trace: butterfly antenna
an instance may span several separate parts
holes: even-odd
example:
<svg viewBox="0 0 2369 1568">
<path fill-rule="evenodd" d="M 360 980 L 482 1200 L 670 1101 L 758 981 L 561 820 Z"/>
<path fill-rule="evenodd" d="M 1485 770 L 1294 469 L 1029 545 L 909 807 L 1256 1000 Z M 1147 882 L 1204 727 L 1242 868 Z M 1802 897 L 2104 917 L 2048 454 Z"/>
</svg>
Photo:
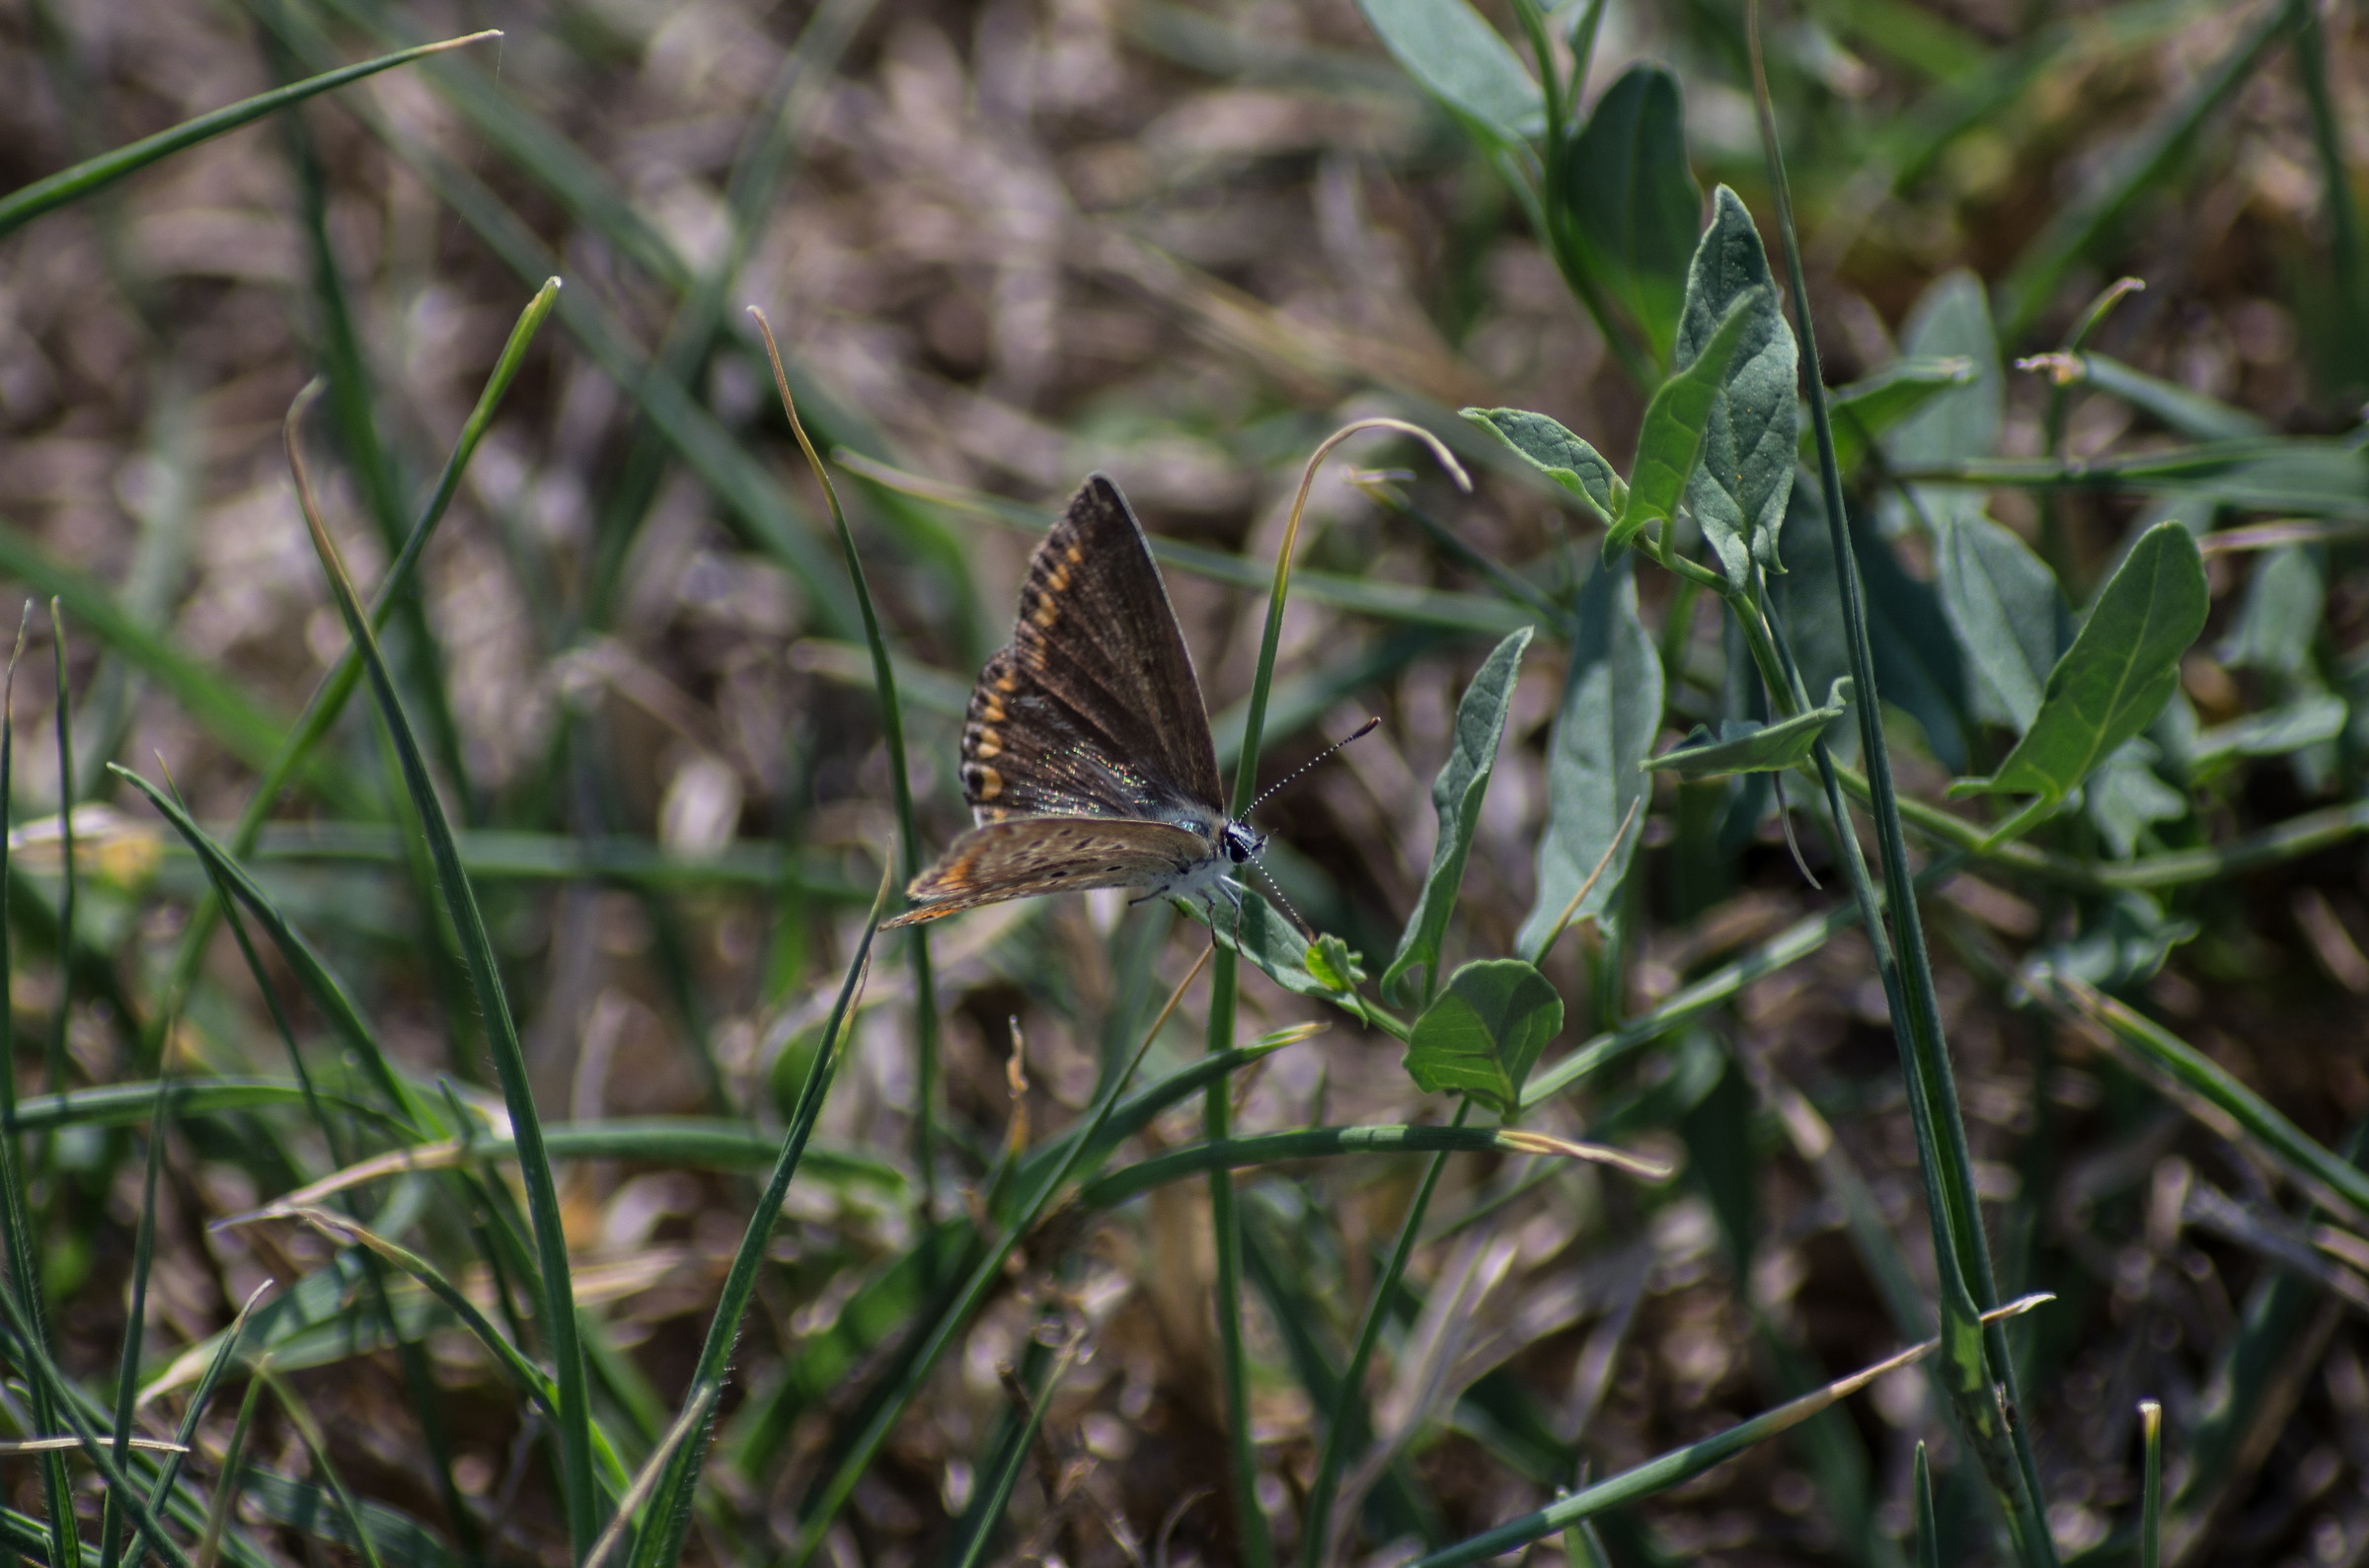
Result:
<svg viewBox="0 0 2369 1568">
<path fill-rule="evenodd" d="M 1264 866 L 1262 857 L 1254 857 L 1251 861 L 1259 870 L 1261 875 L 1267 883 L 1275 898 L 1304 939 L 1314 942 L 1315 932 L 1298 914 L 1295 908 L 1284 894 L 1273 874 Z"/>
<path fill-rule="evenodd" d="M 1378 715 L 1365 721 L 1356 731 L 1330 746 L 1261 792 L 1239 817 L 1246 818 L 1260 806 L 1290 784 L 1351 743 L 1362 738 L 1378 727 L 1381 721 Z"/>
</svg>

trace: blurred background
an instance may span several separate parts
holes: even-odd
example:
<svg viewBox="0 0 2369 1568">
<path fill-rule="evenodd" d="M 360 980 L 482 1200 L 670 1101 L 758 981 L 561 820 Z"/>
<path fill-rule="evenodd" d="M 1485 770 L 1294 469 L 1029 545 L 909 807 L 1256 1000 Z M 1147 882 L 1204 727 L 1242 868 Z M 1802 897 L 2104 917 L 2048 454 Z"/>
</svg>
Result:
<svg viewBox="0 0 2369 1568">
<path fill-rule="evenodd" d="M 325 369 L 307 445 L 338 541 L 366 588 L 383 572 L 533 289 L 564 279 L 558 306 L 392 621 L 388 647 L 484 897 L 546 1116 L 728 1117 L 774 1128 L 794 1096 L 895 836 L 888 769 L 855 600 L 741 308 L 764 307 L 810 428 L 839 471 L 897 658 L 926 854 L 966 824 L 954 771 L 959 711 L 979 662 L 1003 640 L 1036 527 L 1091 470 L 1118 481 L 1156 536 L 1223 748 L 1238 746 L 1268 573 L 1302 463 L 1328 431 L 1369 413 L 1412 417 L 1458 443 L 1479 490 L 1456 494 L 1415 447 L 1370 436 L 1344 449 L 1311 498 L 1263 772 L 1279 776 L 1371 712 L 1382 729 L 1274 801 L 1275 879 L 1318 928 L 1381 964 L 1412 907 L 1457 701 L 1494 638 L 1531 617 L 1395 504 L 1554 587 L 1584 576 L 1598 531 L 1454 415 L 1466 404 L 1548 411 L 1625 458 L 1648 391 L 1575 303 L 1506 181 L 1383 49 L 1351 0 L 549 0 L 548 4 L 0 2 L 0 186 L 11 187 L 205 111 L 407 43 L 497 27 L 503 35 L 210 141 L 0 242 L 0 580 L 61 598 L 82 878 L 79 962 L 61 1038 L 68 1087 L 142 1077 L 199 864 L 104 764 L 167 770 L 194 815 L 225 825 L 346 639 L 295 506 L 280 421 Z M 1937 279 L 1970 271 L 2013 357 L 2053 348 L 2118 276 L 2146 281 L 2092 340 L 2121 361 L 2280 433 L 2355 429 L 2369 390 L 2359 241 L 2333 220 L 2323 169 L 2369 167 L 2369 52 L 2357 6 L 2319 10 L 2311 46 L 2332 92 L 2317 117 L 2296 61 L 2300 6 L 1819 0 L 1766 18 L 1827 381 L 1882 367 Z M 1690 1166 L 1664 1189 L 1582 1168 L 1540 1176 L 1509 1157 L 1451 1165 L 1374 1393 L 1383 1497 L 1343 1552 L 1454 1538 L 1838 1376 L 1897 1341 L 1849 1233 L 1870 1222 L 1898 1235 L 1911 1283 L 1931 1286 L 1916 1156 L 1869 949 L 1855 932 L 1737 992 L 1533 1123 Z M 932 932 L 943 1053 L 936 1170 L 916 1167 L 915 993 L 901 961 L 877 963 L 818 1140 L 850 1157 L 800 1178 L 723 1408 L 716 1494 L 691 1550 L 770 1562 L 927 1289 L 924 1186 L 953 1219 L 989 1178 L 1016 1115 L 1040 1138 L 1075 1117 L 1206 941 L 1110 894 L 970 915 Z M 2021 1006 L 2020 955 L 2103 929 L 2057 893 L 1996 877 L 1949 884 L 1934 903 L 1940 967 L 1978 1172 L 2021 1282 L 2065 1300 L 2033 1322 L 2027 1383 L 2057 1539 L 2077 1554 L 2112 1535 L 2135 1493 L 2132 1399 L 2205 1422 L 2249 1292 L 2289 1242 L 2260 1165 L 2155 1097 L 2079 1031 Z M 1000 1551 L 1078 1562 L 1235 1560 L 1206 1321 L 1205 1197 L 1170 1187 L 1046 1249 L 928 1385 L 829 1538 L 834 1561 L 935 1561 L 1011 1407 L 1005 1377 L 1051 1312 L 1075 1320 L 1083 1357 L 1048 1409 Z M 2155 961 L 2117 973 L 2151 1007 L 2331 1146 L 2369 1108 L 2369 902 L 2358 847 L 2342 841 L 2202 889 L 2135 936 Z M 274 811 L 252 863 L 420 1082 L 499 1109 L 464 982 L 374 721 L 352 711 Z M 1977 1560 L 1981 1506 L 1916 1375 L 1902 1373 L 1823 1435 L 1764 1447 L 1605 1528 L 1618 1561 L 1899 1561 L 1914 1441 L 1941 1445 L 1944 1506 Z M 448 1327 L 426 1339 L 449 1430 L 430 1443 L 401 1368 L 365 1344 L 287 1362 L 366 1498 L 425 1522 L 411 1562 L 563 1559 L 556 1500 L 491 1365 Z M 1845 899 L 1796 872 L 1773 815 L 1719 830 L 1724 798 L 1662 785 L 1613 937 L 1585 929 L 1548 966 L 1570 1008 L 1553 1057 Z M 678 1399 L 755 1186 L 666 1162 L 577 1161 L 564 1172 L 587 1313 L 598 1320 L 600 1398 L 638 1442 Z M 1351 1332 L 1417 1167 L 1330 1160 L 1245 1182 L 1261 1500 L 1288 1538 L 1312 1454 L 1311 1367 Z M 2352 1563 L 2369 1551 L 2369 1375 L 2356 1275 L 2193 1497 L 2189 1561 Z M 246 1293 L 321 1269 L 332 1249 L 288 1226 L 206 1229 L 337 1164 L 298 1120 L 191 1119 L 173 1135 L 149 1300 L 152 1372 L 228 1322 Z M 127 1133 L 63 1132 L 38 1172 L 45 1285 L 70 1372 L 112 1375 L 143 1165 Z M 1639 58 L 1675 71 L 1697 179 L 1731 186 L 1775 234 L 1730 0 L 1607 5 L 1590 93 Z M 16 694 L 18 1081 L 58 1087 L 55 817 L 62 793 L 45 610 Z M 1275 1054 L 1238 1094 L 1249 1130 L 1441 1119 L 1386 1038 L 1246 974 L 1242 1037 L 1325 1017 L 1327 1034 Z M 1530 654 L 1466 874 L 1457 956 L 1507 951 L 1534 896 L 1560 647 Z M 2355 798 L 2358 725 L 2317 762 L 2246 761 L 2155 848 L 2179 849 Z M 2132 403 L 2006 370 L 1998 453 L 2143 453 L 2171 443 Z M 171 1034 L 177 1071 L 280 1074 L 285 1062 L 237 945 L 217 939 Z M 1676 732 L 1728 709 L 1719 620 L 1644 580 Z M 2362 684 L 2369 580 L 2356 540 L 2323 557 L 2308 659 L 2346 701 Z M 2254 709 L 2272 677 L 2219 643 L 2254 557 L 2212 557 L 2215 625 L 2183 673 L 2207 722 Z M 2149 504 L 2082 492 L 2049 529 L 2050 560 L 2077 605 Z M 1960 760 L 1894 712 L 1904 789 L 1937 800 Z M 289 1558 L 345 1552 L 252 1497 L 249 1522 Z M 1197 999 L 1155 1047 L 1147 1075 L 1198 1051 Z M 300 1435 L 266 1417 L 258 1461 L 301 1473 Z M 324 1023 L 283 983 L 300 1034 L 338 1077 Z M 2038 540 L 2031 491 L 2000 491 L 1994 517 Z M 1188 1142 L 1191 1107 L 1142 1133 L 1143 1148 Z"/>
</svg>

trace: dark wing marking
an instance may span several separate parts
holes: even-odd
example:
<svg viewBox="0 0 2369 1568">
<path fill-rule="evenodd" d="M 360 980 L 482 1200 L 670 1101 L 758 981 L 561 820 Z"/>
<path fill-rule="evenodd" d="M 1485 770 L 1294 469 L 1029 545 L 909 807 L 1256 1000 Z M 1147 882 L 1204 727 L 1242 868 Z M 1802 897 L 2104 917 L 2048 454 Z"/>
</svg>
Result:
<svg viewBox="0 0 2369 1568">
<path fill-rule="evenodd" d="M 1166 823 L 1073 817 L 1032 817 L 990 823 L 959 836 L 936 864 L 909 884 L 906 896 L 919 906 L 884 923 L 887 928 L 915 924 L 1013 898 L 1101 887 L 1146 885 L 1185 872 L 1214 854 L 1211 840 Z"/>
<path fill-rule="evenodd" d="M 1211 802 L 1192 799 L 1153 768 L 1110 748 L 1109 738 L 1093 730 L 1073 706 L 1027 671 L 1008 647 L 989 659 L 972 694 L 960 745 L 962 784 L 977 824 L 1027 817 L 1059 816 L 1144 819 L 1172 823 L 1187 820 L 1213 825 L 1220 815 Z"/>
<path fill-rule="evenodd" d="M 1166 795 L 1198 804 L 1211 816 L 1223 815 L 1223 793 L 1205 709 L 1189 655 L 1140 525 L 1111 481 L 1100 474 L 1091 476 L 1034 554 L 1023 590 L 1010 660 L 1018 694 L 1041 697 L 1047 709 L 1033 719 L 1093 766 L 1118 777 L 1122 793 Z"/>
</svg>

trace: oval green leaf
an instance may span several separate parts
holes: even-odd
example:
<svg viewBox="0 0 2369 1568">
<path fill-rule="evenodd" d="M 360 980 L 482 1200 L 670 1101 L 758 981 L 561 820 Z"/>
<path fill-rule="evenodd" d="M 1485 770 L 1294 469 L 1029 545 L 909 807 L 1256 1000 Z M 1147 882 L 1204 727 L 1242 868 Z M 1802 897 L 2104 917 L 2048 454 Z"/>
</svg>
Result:
<svg viewBox="0 0 2369 1568">
<path fill-rule="evenodd" d="M 1438 836 L 1424 883 L 1395 955 L 1382 980 L 1384 994 L 1391 997 L 1402 979 L 1419 963 L 1436 976 L 1442 941 L 1473 840 L 1481 806 L 1491 773 L 1521 662 L 1532 634 L 1526 627 L 1506 636 L 1484 663 L 1457 708 L 1452 750 L 1435 781 L 1432 795 L 1438 819 Z"/>
<path fill-rule="evenodd" d="M 1516 958 L 1471 962 L 1457 970 L 1440 996 L 1415 1022 L 1404 1060 L 1412 1080 L 1426 1092 L 1449 1090 L 1463 1093 L 1507 1115 L 1517 1108 L 1520 1086 L 1546 1044 L 1561 1030 L 1565 1008 L 1560 995 L 1535 967 Z"/>
<path fill-rule="evenodd" d="M 2087 623 L 2049 676 L 2039 710 L 2018 745 L 1990 780 L 1956 792 L 2012 792 L 2038 795 L 2051 802 L 2063 799 L 2102 762 L 2154 718 L 2178 685 L 2179 657 L 2201 632 L 2209 605 L 2197 543 L 2184 527 L 2169 521 L 2148 530 L 2108 581 Z"/>
</svg>

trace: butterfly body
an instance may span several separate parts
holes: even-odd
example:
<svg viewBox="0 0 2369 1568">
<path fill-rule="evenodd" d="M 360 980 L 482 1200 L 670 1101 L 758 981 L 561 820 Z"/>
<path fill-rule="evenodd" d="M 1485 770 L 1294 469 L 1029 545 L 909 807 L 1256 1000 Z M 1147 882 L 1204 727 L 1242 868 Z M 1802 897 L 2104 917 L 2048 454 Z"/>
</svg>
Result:
<svg viewBox="0 0 2369 1568">
<path fill-rule="evenodd" d="M 1229 873 L 1263 848 L 1264 838 L 1226 814 L 1207 715 L 1189 656 L 1142 530 L 1114 485 L 1098 474 L 1088 480 L 1031 560 L 1012 644 L 990 658 L 973 690 L 962 736 L 960 776 L 975 824 L 907 888 L 915 907 L 886 924 L 910 925 L 1016 897 L 1113 886 L 1144 889 L 1144 896 L 1242 900 Z"/>
</svg>

